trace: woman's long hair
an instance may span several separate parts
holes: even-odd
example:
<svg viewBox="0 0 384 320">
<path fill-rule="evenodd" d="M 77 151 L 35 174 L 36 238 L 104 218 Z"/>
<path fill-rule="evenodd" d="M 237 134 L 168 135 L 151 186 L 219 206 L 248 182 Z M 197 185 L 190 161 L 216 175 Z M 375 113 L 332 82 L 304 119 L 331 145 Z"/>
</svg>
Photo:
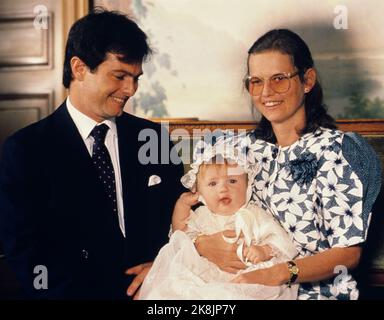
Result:
<svg viewBox="0 0 384 320">
<path fill-rule="evenodd" d="M 286 29 L 276 29 L 268 32 L 258 39 L 251 47 L 248 51 L 248 74 L 249 72 L 249 61 L 251 54 L 254 54 L 269 51 L 277 51 L 290 56 L 294 65 L 297 69 L 301 81 L 304 82 L 304 76 L 306 71 L 310 68 L 314 68 L 314 64 L 311 53 L 306 43 L 295 33 Z M 327 112 L 325 104 L 323 102 L 323 90 L 317 78 L 316 83 L 310 92 L 306 94 L 304 99 L 306 118 L 306 125 L 300 133 L 301 135 L 306 133 L 313 132 L 319 127 L 323 127 L 331 129 L 336 129 L 336 122 Z M 263 115 L 254 133 L 256 137 L 273 143 L 277 142 L 269 119 L 268 121 Z"/>
</svg>

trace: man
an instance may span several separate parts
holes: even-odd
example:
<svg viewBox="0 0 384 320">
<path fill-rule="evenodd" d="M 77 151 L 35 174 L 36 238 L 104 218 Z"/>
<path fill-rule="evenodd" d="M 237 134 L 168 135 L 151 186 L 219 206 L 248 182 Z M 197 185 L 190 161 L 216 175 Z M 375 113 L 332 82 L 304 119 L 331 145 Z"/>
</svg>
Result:
<svg viewBox="0 0 384 320">
<path fill-rule="evenodd" d="M 123 112 L 123 108 L 128 99 L 135 94 L 142 71 L 142 62 L 150 53 L 145 34 L 135 23 L 120 13 L 97 10 L 76 22 L 71 28 L 67 42 L 64 66 L 63 83 L 69 90 L 69 95 L 65 102 L 50 116 L 17 132 L 5 142 L 0 169 L 0 235 L 7 258 L 28 295 L 35 298 L 124 298 L 130 281 L 136 275 L 136 283 L 140 284 L 150 265 L 143 262 L 152 261 L 162 245 L 166 242 L 173 206 L 182 189 L 179 182 L 183 172 L 183 165 L 152 163 L 143 165 L 139 156 L 141 147 L 148 142 L 139 140 L 139 133 L 144 129 L 156 133 L 160 142 L 161 130 L 159 125 Z M 129 287 L 130 294 L 134 294 L 137 288 L 135 284 Z M 170 153 L 169 138 L 167 133 L 166 153 Z M 125 273 L 126 268 L 136 266 L 127 273 L 134 275 L 129 278 Z M 162 146 L 159 141 L 158 152 L 159 161 Z"/>
</svg>

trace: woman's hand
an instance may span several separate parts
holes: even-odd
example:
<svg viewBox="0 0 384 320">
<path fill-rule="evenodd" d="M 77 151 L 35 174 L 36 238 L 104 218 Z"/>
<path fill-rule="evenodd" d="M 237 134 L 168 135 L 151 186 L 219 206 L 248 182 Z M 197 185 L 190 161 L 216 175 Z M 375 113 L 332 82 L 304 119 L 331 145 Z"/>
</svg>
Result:
<svg viewBox="0 0 384 320">
<path fill-rule="evenodd" d="M 289 272 L 286 264 L 282 263 L 283 264 L 278 264 L 271 267 L 270 268 L 260 269 L 245 273 L 243 273 L 235 277 L 231 282 L 234 283 L 262 284 L 268 286 L 278 286 L 283 284 L 287 282 L 289 278 Z"/>
<path fill-rule="evenodd" d="M 192 206 L 198 203 L 198 199 L 199 195 L 198 192 L 194 193 L 190 192 L 186 192 L 181 194 L 175 205 L 172 217 L 172 228 L 174 231 L 177 230 L 184 230 L 186 227 L 186 221 L 189 216 L 190 212 Z"/>
<path fill-rule="evenodd" d="M 177 206 L 178 202 L 180 205 L 188 206 L 189 208 L 198 203 L 198 201 L 199 193 L 197 192 L 194 193 L 190 192 L 186 192 L 182 193 L 176 203 Z"/>
<path fill-rule="evenodd" d="M 148 262 L 129 268 L 124 272 L 128 275 L 136 275 L 136 276 L 133 280 L 129 286 L 127 290 L 127 295 L 130 296 L 134 295 L 134 300 L 138 300 L 140 290 L 138 290 L 138 289 L 144 281 L 145 277 L 150 270 L 151 266 L 152 266 L 153 262 Z"/>
<path fill-rule="evenodd" d="M 239 259 L 236 254 L 237 244 L 230 244 L 224 241 L 223 236 L 223 232 L 219 232 L 211 235 L 202 235 L 197 238 L 195 244 L 197 250 L 199 254 L 218 266 L 222 270 L 227 272 L 234 273 L 246 268 L 246 267 Z M 235 231 L 229 230 L 225 231 L 225 237 L 236 237 Z"/>
</svg>

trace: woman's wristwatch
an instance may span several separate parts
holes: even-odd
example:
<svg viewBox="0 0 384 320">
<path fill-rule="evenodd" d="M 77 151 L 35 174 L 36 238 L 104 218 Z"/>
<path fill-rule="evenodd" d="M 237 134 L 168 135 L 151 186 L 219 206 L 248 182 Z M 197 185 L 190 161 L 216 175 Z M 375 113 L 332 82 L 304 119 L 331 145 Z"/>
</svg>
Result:
<svg viewBox="0 0 384 320">
<path fill-rule="evenodd" d="M 288 287 L 292 287 L 290 286 L 297 280 L 299 272 L 299 269 L 294 261 L 288 261 L 287 263 L 288 269 L 290 273 L 290 277 L 287 283 Z"/>
</svg>

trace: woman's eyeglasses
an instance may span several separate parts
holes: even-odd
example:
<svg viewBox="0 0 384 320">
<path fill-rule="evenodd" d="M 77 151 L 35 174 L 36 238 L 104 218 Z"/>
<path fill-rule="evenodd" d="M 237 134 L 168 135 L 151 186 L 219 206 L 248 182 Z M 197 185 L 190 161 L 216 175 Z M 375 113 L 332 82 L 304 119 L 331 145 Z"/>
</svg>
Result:
<svg viewBox="0 0 384 320">
<path fill-rule="evenodd" d="M 271 76 L 268 80 L 269 87 L 276 93 L 283 93 L 287 92 L 290 88 L 290 79 L 294 77 L 300 73 L 297 71 L 293 73 L 281 73 Z M 264 79 L 252 76 L 245 77 L 245 85 L 247 89 L 252 96 L 257 96 L 261 94 L 264 87 L 265 81 Z"/>
</svg>

